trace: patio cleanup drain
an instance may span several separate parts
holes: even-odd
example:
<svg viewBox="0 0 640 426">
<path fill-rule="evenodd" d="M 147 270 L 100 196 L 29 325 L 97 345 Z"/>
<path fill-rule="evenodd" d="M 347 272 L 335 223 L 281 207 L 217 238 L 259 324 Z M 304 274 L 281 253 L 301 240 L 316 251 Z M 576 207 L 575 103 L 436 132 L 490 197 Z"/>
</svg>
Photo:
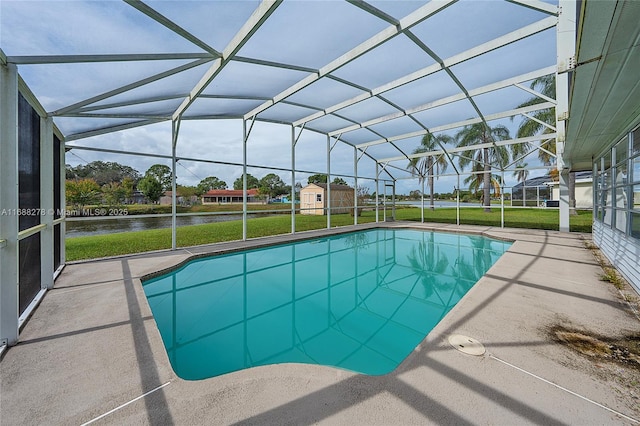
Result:
<svg viewBox="0 0 640 426">
<path fill-rule="evenodd" d="M 485 353 L 485 349 L 483 345 L 477 340 L 467 336 L 457 334 L 449 336 L 448 340 L 451 345 L 459 351 L 471 355 L 480 356 Z"/>
<path fill-rule="evenodd" d="M 614 338 L 601 336 L 581 330 L 571 329 L 558 325 L 550 328 L 550 333 L 553 340 L 566 346 L 586 356 L 597 359 L 611 361 L 640 370 L 640 335 L 631 335 Z"/>
</svg>

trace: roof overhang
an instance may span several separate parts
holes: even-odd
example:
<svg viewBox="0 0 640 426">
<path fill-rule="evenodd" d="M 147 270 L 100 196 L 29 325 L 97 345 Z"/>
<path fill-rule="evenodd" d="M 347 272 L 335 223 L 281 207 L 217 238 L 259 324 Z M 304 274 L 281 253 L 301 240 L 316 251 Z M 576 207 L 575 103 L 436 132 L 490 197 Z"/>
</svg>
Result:
<svg viewBox="0 0 640 426">
<path fill-rule="evenodd" d="M 592 170 L 592 158 L 610 147 L 632 129 L 640 115 L 640 39 L 640 27 L 637 20 L 640 15 L 640 2 L 632 1 L 583 1 L 578 30 L 577 51 L 571 86 L 570 103 L 564 158 L 574 171 Z"/>
</svg>

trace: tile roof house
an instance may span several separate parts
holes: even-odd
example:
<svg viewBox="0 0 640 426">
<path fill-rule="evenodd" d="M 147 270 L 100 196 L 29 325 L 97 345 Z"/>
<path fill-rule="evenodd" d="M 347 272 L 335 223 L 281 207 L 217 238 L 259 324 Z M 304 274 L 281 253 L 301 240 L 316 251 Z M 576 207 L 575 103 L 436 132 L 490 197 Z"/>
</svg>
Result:
<svg viewBox="0 0 640 426">
<path fill-rule="evenodd" d="M 219 190 L 215 189 L 209 191 L 202 195 L 202 205 L 213 204 L 235 204 L 243 202 L 243 190 Z M 259 196 L 258 189 L 247 189 L 247 203 L 259 203 L 263 202 Z"/>
</svg>

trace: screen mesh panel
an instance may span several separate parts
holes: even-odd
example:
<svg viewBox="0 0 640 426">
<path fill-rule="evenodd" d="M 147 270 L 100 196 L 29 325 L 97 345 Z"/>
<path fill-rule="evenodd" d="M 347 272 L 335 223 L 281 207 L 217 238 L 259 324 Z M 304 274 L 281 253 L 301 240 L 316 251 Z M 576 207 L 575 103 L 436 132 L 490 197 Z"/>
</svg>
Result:
<svg viewBox="0 0 640 426">
<path fill-rule="evenodd" d="M 19 175 L 19 208 L 21 213 L 19 217 L 19 230 L 22 231 L 40 224 L 40 216 L 39 212 L 40 204 L 40 117 L 23 96 L 19 94 L 18 109 L 18 133 L 19 151 L 18 155 Z"/>
<path fill-rule="evenodd" d="M 24 239 L 19 242 L 19 311 L 21 315 L 40 290 L 41 286 L 41 253 L 40 234 L 38 233 Z"/>
<path fill-rule="evenodd" d="M 53 173 L 54 185 L 53 183 L 54 195 L 53 205 L 54 211 L 54 219 L 60 218 L 61 214 L 61 159 L 60 150 L 61 142 L 59 138 L 54 135 L 53 138 Z"/>
<path fill-rule="evenodd" d="M 55 225 L 54 228 L 54 271 L 58 269 L 58 267 L 62 264 L 61 253 L 61 225 Z"/>
</svg>

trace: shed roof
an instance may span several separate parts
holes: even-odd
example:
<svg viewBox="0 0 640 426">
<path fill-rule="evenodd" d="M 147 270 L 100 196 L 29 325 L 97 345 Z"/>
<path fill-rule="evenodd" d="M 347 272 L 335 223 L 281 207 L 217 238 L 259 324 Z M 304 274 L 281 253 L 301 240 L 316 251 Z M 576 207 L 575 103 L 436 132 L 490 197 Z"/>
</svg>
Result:
<svg viewBox="0 0 640 426">
<path fill-rule="evenodd" d="M 337 184 L 332 184 L 334 183 L 330 184 L 330 190 L 333 191 L 352 191 L 355 190 L 351 187 L 347 185 Z M 314 186 L 319 187 L 325 190 L 327 189 L 327 184 L 325 183 L 311 183 L 306 186 L 302 189 L 308 188 Z"/>
</svg>

